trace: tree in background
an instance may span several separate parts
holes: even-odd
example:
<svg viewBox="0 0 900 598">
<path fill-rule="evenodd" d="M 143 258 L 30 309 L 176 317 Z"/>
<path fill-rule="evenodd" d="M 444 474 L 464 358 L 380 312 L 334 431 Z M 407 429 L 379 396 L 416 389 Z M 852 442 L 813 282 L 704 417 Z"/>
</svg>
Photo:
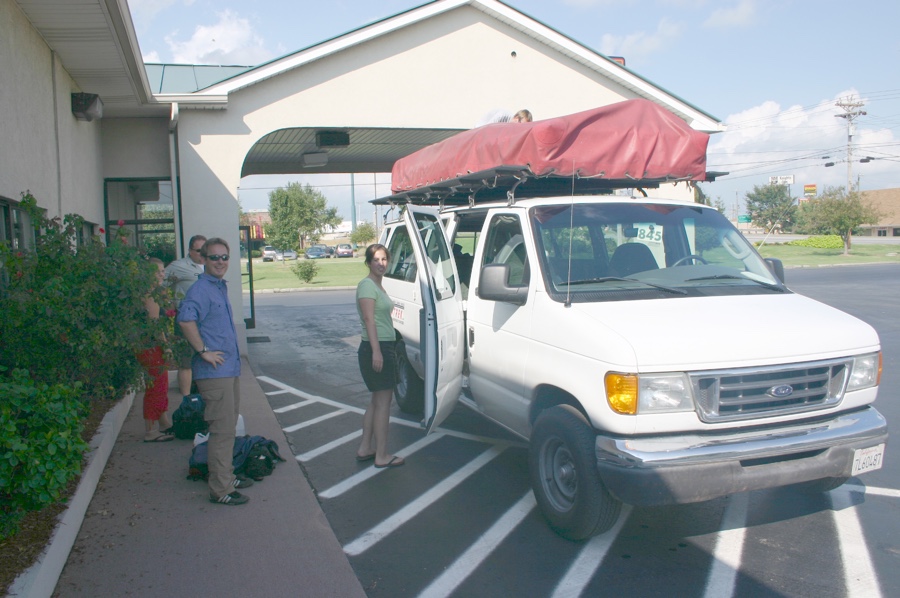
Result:
<svg viewBox="0 0 900 598">
<path fill-rule="evenodd" d="M 745 196 L 747 210 L 753 223 L 757 226 L 764 229 L 768 232 L 776 228 L 783 232 L 792 230 L 796 209 L 793 204 L 793 200 L 786 185 L 770 185 L 763 186 L 755 185 L 753 190 Z"/>
<path fill-rule="evenodd" d="M 882 216 L 874 207 L 863 201 L 859 193 L 855 191 L 847 194 L 843 187 L 826 187 L 822 195 L 802 205 L 797 214 L 797 229 L 805 234 L 824 235 L 833 234 L 842 237 L 844 248 L 844 256 L 850 253 L 852 233 L 862 224 L 875 224 Z"/>
<path fill-rule="evenodd" d="M 699 184 L 695 184 L 693 188 L 694 202 L 700 204 L 710 206 L 712 205 L 710 199 L 702 189 Z"/>
<path fill-rule="evenodd" d="M 304 185 L 293 181 L 286 187 L 278 188 L 269 193 L 269 213 L 272 223 L 265 226 L 265 234 L 267 242 L 278 249 L 298 249 L 306 246 L 308 241 L 316 242 L 327 227 L 337 227 L 342 220 L 337 214 L 337 208 L 328 208 L 326 196 L 308 184 Z"/>
<path fill-rule="evenodd" d="M 375 227 L 369 222 L 358 223 L 356 230 L 352 233 L 350 238 L 351 242 L 360 247 L 364 247 L 376 239 L 377 235 Z"/>
</svg>

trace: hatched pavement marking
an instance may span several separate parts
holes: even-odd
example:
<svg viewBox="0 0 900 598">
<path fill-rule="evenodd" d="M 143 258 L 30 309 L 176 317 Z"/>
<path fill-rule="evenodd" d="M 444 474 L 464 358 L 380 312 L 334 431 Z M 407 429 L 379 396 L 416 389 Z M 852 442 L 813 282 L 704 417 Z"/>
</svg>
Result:
<svg viewBox="0 0 900 598">
<path fill-rule="evenodd" d="M 620 533 L 632 511 L 632 507 L 628 505 L 623 505 L 618 520 L 610 530 L 592 538 L 587 542 L 554 590 L 552 598 L 568 598 L 580 595 L 593 578 L 606 556 L 613 543 Z"/>
<path fill-rule="evenodd" d="M 449 567 L 427 587 L 419 594 L 419 598 L 442 598 L 452 594 L 520 523 L 534 508 L 536 504 L 533 493 L 529 490 L 519 501 L 509 509 Z"/>
<path fill-rule="evenodd" d="M 349 555 L 356 556 L 367 550 L 421 512 L 502 453 L 504 449 L 496 447 L 492 447 L 452 474 L 413 501 L 404 506 L 393 515 L 389 517 L 356 539 L 344 546 L 344 552 Z"/>
<path fill-rule="evenodd" d="M 841 487 L 830 492 L 834 520 L 837 529 L 847 594 L 851 598 L 880 598 L 882 594 L 863 532 L 850 490 L 845 487 Z"/>
<path fill-rule="evenodd" d="M 718 534 L 713 552 L 714 560 L 707 579 L 705 598 L 723 598 L 733 595 L 737 574 L 740 570 L 746 532 L 746 522 L 749 500 L 748 493 L 741 493 L 731 496 L 720 527 L 724 528 Z"/>
</svg>

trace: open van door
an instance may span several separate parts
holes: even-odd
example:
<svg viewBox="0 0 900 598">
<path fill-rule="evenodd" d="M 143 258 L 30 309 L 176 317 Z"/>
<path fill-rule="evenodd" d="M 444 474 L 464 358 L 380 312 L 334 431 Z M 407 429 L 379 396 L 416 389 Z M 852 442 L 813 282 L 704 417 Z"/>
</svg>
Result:
<svg viewBox="0 0 900 598">
<path fill-rule="evenodd" d="M 434 209 L 407 205 L 404 218 L 412 239 L 419 271 L 418 278 L 423 307 L 420 316 L 420 345 L 424 367 L 424 402 L 426 434 L 430 432 L 448 416 L 455 406 L 461 390 L 464 355 L 464 337 L 463 318 L 458 276 L 445 232 L 439 218 L 439 212 Z"/>
</svg>

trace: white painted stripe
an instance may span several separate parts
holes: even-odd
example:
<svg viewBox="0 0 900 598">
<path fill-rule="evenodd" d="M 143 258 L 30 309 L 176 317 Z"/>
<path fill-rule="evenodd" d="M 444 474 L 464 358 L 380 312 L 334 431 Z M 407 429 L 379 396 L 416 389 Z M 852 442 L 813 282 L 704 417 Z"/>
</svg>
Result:
<svg viewBox="0 0 900 598">
<path fill-rule="evenodd" d="M 370 466 L 339 483 L 317 494 L 321 498 L 334 498 L 350 490 L 365 481 L 381 472 L 385 471 L 385 469 L 380 469 Z M 441 434 L 431 434 L 421 439 L 399 451 L 394 454 L 404 458 L 427 446 L 443 437 Z"/>
<path fill-rule="evenodd" d="M 847 484 L 842 487 L 853 492 L 860 492 L 869 495 L 884 496 L 892 498 L 900 498 L 900 490 L 857 485 L 858 484 Z"/>
<path fill-rule="evenodd" d="M 307 462 L 333 449 L 341 446 L 362 436 L 362 430 L 358 430 L 353 432 L 310 451 L 295 456 L 295 459 L 300 462 Z"/>
<path fill-rule="evenodd" d="M 473 572 L 519 524 L 534 508 L 536 504 L 533 494 L 530 490 L 505 513 L 448 568 L 419 594 L 419 598 L 442 598 L 451 595 L 461 583 L 470 576 Z"/>
<path fill-rule="evenodd" d="M 268 396 L 274 396 L 284 394 L 286 394 L 290 391 L 284 390 L 278 390 L 276 391 L 266 392 L 265 394 Z"/>
<path fill-rule="evenodd" d="M 705 598 L 724 598 L 733 595 L 738 572 L 740 571 L 746 530 L 746 522 L 748 510 L 749 493 L 743 492 L 731 496 L 725 512 L 721 526 L 723 529 L 719 532 L 713 551 L 714 560 L 707 579 Z"/>
<path fill-rule="evenodd" d="M 628 505 L 623 505 L 618 520 L 610 530 L 593 538 L 582 548 L 577 557 L 555 588 L 552 598 L 569 598 L 575 596 L 580 596 L 595 574 L 631 513 L 632 507 Z"/>
<path fill-rule="evenodd" d="M 355 540 L 344 546 L 344 552 L 352 556 L 360 554 L 370 548 L 435 502 L 485 465 L 502 453 L 502 448 L 492 447 L 449 476 L 413 501 Z"/>
<path fill-rule="evenodd" d="M 845 582 L 845 586 L 848 598 L 881 598 L 881 593 L 877 578 L 856 509 L 852 501 L 851 491 L 845 486 L 830 492 L 834 520 L 838 532 Z"/>
<path fill-rule="evenodd" d="M 290 433 L 299 430 L 303 428 L 312 426 L 326 420 L 345 414 L 347 410 L 339 409 L 325 415 L 283 428 L 284 433 Z"/>
<path fill-rule="evenodd" d="M 305 400 L 300 402 L 274 409 L 273 410 L 274 413 L 283 413 L 298 409 L 311 404 L 316 404 L 316 402 L 312 400 Z"/>
</svg>

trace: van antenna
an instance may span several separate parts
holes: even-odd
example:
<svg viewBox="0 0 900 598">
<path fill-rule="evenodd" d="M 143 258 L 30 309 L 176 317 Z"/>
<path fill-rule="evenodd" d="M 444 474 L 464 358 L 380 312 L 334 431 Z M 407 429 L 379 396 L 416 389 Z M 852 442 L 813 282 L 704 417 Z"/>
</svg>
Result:
<svg viewBox="0 0 900 598">
<path fill-rule="evenodd" d="M 575 164 L 573 159 L 571 181 L 571 189 L 570 198 L 571 196 L 570 212 L 569 245 L 567 263 L 567 273 L 566 296 L 565 307 L 571 307 L 571 292 L 572 254 L 573 240 L 574 218 L 575 179 Z"/>
</svg>

